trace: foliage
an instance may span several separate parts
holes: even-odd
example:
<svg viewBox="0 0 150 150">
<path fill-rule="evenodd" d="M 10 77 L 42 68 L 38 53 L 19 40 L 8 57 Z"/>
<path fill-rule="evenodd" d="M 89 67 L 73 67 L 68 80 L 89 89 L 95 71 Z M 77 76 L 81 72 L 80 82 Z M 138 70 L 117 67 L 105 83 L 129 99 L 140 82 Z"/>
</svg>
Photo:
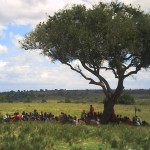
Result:
<svg viewBox="0 0 150 150">
<path fill-rule="evenodd" d="M 65 103 L 71 103 L 71 100 L 69 99 L 65 99 Z"/>
<path fill-rule="evenodd" d="M 63 89 L 65 90 L 50 90 L 36 91 L 30 90 L 32 91 L 26 91 L 2 92 L 0 94 L 0 103 L 3 102 L 13 101 L 14 102 L 22 102 L 27 101 L 28 97 L 29 98 L 33 101 L 40 101 L 41 103 L 41 100 L 59 100 L 60 102 L 64 102 L 64 99 L 69 98 L 72 102 L 77 103 L 84 103 L 88 102 L 89 103 L 100 102 L 104 99 L 105 95 L 104 95 L 102 90 L 80 90 L 67 90 Z M 150 104 L 149 97 L 150 99 L 150 89 L 135 89 L 137 90 L 131 89 L 133 90 L 124 90 L 125 93 L 130 93 L 128 94 L 133 95 L 136 100 L 136 104 L 138 100 L 138 103 L 143 104 Z"/>
<path fill-rule="evenodd" d="M 46 100 L 46 99 L 43 98 L 41 102 L 44 103 L 48 102 Z"/>
<path fill-rule="evenodd" d="M 65 99 L 68 98 L 72 101 L 82 101 L 83 99 L 89 101 L 96 101 L 96 99 L 100 101 L 103 99 L 104 95 L 102 91 L 103 90 L 69 90 L 61 89 L 59 90 L 43 90 L 37 91 L 32 90 L 28 91 L 17 91 L 1 92 L 0 95 L 0 102 L 7 102 L 11 100 L 11 101 L 18 102 L 23 102 L 29 100 L 36 101 L 40 101 L 44 99 L 47 100 L 60 100 L 60 101 Z M 146 91 L 146 93 L 150 93 L 149 91 Z"/>
<path fill-rule="evenodd" d="M 117 101 L 118 104 L 128 104 L 128 105 L 136 103 L 135 102 L 134 98 L 131 94 L 127 93 L 123 93 L 119 98 Z"/>
<path fill-rule="evenodd" d="M 32 103 L 32 100 L 30 99 L 28 99 L 23 102 L 25 103 Z"/>
<path fill-rule="evenodd" d="M 118 98 L 116 103 L 118 104 L 122 104 L 129 105 L 135 104 L 135 102 L 134 97 L 130 94 L 128 93 L 124 93 Z M 109 100 L 107 98 L 106 97 L 103 101 L 103 103 L 107 103 L 105 102 Z"/>
<path fill-rule="evenodd" d="M 0 96 L 0 102 L 7 102 L 7 100 L 5 96 Z"/>
</svg>

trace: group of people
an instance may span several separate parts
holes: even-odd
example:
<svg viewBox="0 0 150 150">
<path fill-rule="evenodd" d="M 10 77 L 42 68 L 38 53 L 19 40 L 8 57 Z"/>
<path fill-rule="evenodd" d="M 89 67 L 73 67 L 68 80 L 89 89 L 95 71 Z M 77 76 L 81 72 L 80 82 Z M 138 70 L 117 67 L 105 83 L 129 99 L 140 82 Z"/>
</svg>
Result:
<svg viewBox="0 0 150 150">
<path fill-rule="evenodd" d="M 81 115 L 78 119 L 76 116 L 67 115 L 66 113 L 61 112 L 60 115 L 56 116 L 55 117 L 52 113 L 42 112 L 39 113 L 36 109 L 32 112 L 28 113 L 24 111 L 22 113 L 16 112 L 12 115 L 6 114 L 4 117 L 4 121 L 7 122 L 14 121 L 12 122 L 25 121 L 32 121 L 52 123 L 52 122 L 67 123 L 78 125 L 79 124 L 86 124 L 97 125 L 101 125 L 101 121 L 102 113 L 98 112 L 95 112 L 94 108 L 91 104 L 89 110 L 87 113 L 84 109 L 81 113 Z M 110 118 L 109 121 L 113 123 L 117 123 L 119 124 L 123 123 L 124 124 L 140 126 L 141 125 L 145 126 L 146 125 L 150 125 L 145 121 L 141 121 L 136 115 L 131 121 L 129 117 L 122 117 L 121 115 L 117 115 L 113 114 Z"/>
</svg>

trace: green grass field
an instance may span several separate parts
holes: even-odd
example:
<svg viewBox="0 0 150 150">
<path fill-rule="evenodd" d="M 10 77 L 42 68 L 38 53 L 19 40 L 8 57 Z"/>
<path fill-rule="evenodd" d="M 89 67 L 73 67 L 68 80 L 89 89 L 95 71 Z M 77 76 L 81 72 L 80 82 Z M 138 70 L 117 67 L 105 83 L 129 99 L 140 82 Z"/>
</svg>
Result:
<svg viewBox="0 0 150 150">
<path fill-rule="evenodd" d="M 33 122 L 24 122 L 8 123 L 2 122 L 4 123 L 0 123 L 0 150 L 62 150 L 130 150 L 150 150 L 150 127 L 140 127 L 124 125 L 113 125 L 113 124 L 97 126 L 81 125 L 77 126 L 69 124 L 48 123 L 42 122 L 43 123 Z M 47 103 L 0 103 L 0 112 L 2 116 L 7 113 L 12 114 L 16 111 L 23 112 L 21 111 L 32 112 L 35 108 L 39 112 L 41 111 L 46 112 L 50 112 L 55 115 L 59 115 L 61 111 L 62 112 L 75 116 L 79 117 L 82 110 L 88 111 L 90 104 L 86 103 L 77 103 L 79 104 L 71 103 L 57 103 L 57 101 L 50 101 Z M 134 105 L 115 105 L 116 114 L 124 116 L 129 116 L 130 118 L 134 116 Z M 150 123 L 150 116 L 149 118 L 150 110 L 150 105 L 137 105 L 136 107 L 141 109 L 141 112 L 137 112 L 137 115 L 143 120 L 145 120 Z M 92 103 L 94 107 L 96 112 L 102 112 L 103 109 L 103 105 L 99 103 Z"/>
</svg>

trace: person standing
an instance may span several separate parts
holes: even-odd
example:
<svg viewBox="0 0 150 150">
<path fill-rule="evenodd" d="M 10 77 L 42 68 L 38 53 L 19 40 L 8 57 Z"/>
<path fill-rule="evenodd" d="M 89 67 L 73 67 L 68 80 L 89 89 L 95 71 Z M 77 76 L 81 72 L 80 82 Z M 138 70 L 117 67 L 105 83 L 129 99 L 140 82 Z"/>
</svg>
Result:
<svg viewBox="0 0 150 150">
<path fill-rule="evenodd" d="M 94 108 L 91 104 L 90 107 L 90 113 L 89 111 L 90 115 L 90 119 L 93 119 L 94 117 Z"/>
</svg>

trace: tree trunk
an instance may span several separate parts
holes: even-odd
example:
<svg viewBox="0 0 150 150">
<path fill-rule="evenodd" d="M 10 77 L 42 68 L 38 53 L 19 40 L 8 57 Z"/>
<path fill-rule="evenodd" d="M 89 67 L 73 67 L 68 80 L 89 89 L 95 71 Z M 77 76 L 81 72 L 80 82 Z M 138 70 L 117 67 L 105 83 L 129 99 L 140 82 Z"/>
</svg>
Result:
<svg viewBox="0 0 150 150">
<path fill-rule="evenodd" d="M 104 110 L 102 115 L 101 122 L 103 124 L 108 124 L 111 120 L 112 122 L 112 120 L 114 117 L 115 116 L 114 109 L 115 102 L 112 100 L 110 99 L 104 102 Z"/>
</svg>

